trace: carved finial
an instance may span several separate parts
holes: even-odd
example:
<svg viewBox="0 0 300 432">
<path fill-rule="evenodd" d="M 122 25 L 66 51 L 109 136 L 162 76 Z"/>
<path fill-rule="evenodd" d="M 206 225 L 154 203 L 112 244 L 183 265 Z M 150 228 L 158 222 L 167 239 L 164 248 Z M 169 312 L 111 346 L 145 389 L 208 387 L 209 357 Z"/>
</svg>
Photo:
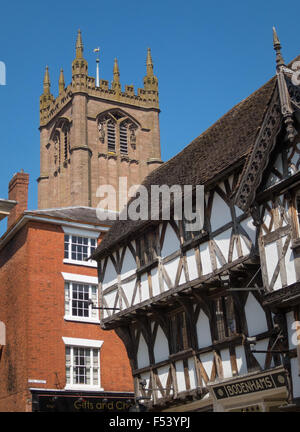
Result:
<svg viewBox="0 0 300 432">
<path fill-rule="evenodd" d="M 79 59 L 83 58 L 83 46 L 81 32 L 79 28 L 78 32 L 76 44 L 76 58 Z"/>
<path fill-rule="evenodd" d="M 276 53 L 276 63 L 277 67 L 283 66 L 285 64 L 281 53 L 281 46 L 276 30 L 274 26 L 273 29 L 273 46 Z"/>
<path fill-rule="evenodd" d="M 153 76 L 153 64 L 151 54 L 151 50 L 149 47 L 147 50 L 147 59 L 146 63 L 147 67 L 147 76 Z"/>
<path fill-rule="evenodd" d="M 43 89 L 43 93 L 49 95 L 50 93 L 50 85 L 51 87 L 50 80 L 49 71 L 48 66 L 46 66 L 45 75 L 44 74 Z"/>
<path fill-rule="evenodd" d="M 120 81 L 120 76 L 118 64 L 117 58 L 116 57 L 114 61 L 113 76 L 113 82 L 115 83 L 119 83 Z"/>
<path fill-rule="evenodd" d="M 116 57 L 114 61 L 113 75 L 112 88 L 115 92 L 116 94 L 120 94 L 121 93 L 120 76 L 118 64 Z"/>
<path fill-rule="evenodd" d="M 65 87 L 64 75 L 63 70 L 63 69 L 60 70 L 59 83 L 59 94 L 60 94 L 64 91 Z"/>
</svg>

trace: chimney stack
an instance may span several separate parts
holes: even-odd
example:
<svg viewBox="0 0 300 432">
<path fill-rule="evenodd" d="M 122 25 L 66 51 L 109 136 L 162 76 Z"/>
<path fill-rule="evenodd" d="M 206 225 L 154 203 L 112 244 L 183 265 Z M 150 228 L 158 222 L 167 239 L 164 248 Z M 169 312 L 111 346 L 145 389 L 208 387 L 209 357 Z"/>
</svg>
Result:
<svg viewBox="0 0 300 432">
<path fill-rule="evenodd" d="M 7 228 L 14 224 L 21 214 L 27 209 L 28 197 L 29 174 L 25 173 L 22 169 L 21 171 L 15 174 L 9 183 L 9 187 L 8 196 L 9 200 L 17 201 L 17 204 L 12 210 L 8 217 Z"/>
</svg>

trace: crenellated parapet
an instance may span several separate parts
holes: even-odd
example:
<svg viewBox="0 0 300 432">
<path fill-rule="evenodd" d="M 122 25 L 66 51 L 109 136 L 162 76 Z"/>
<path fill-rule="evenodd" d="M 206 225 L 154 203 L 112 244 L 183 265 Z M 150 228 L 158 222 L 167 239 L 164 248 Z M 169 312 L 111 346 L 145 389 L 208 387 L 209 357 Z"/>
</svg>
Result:
<svg viewBox="0 0 300 432">
<path fill-rule="evenodd" d="M 50 92 L 50 84 L 49 71 L 47 66 L 44 81 L 44 91 L 40 98 L 40 126 L 46 126 L 57 114 L 72 98 L 74 94 L 79 93 L 85 94 L 89 97 L 96 98 L 110 102 L 115 102 L 136 107 L 159 109 L 158 79 L 153 72 L 153 64 L 151 56 L 151 52 L 149 47 L 147 53 L 147 73 L 143 80 L 144 86 L 135 90 L 133 85 L 125 85 L 124 91 L 120 82 L 120 74 L 117 59 L 114 60 L 113 75 L 113 79 L 110 85 L 108 80 L 102 79 L 99 80 L 99 86 L 96 85 L 96 78 L 88 76 L 88 64 L 83 55 L 83 46 L 81 33 L 79 29 L 76 44 L 76 56 L 72 63 L 72 81 L 69 86 L 65 87 L 64 75 L 62 70 L 60 71 L 59 82 L 59 95 L 55 98 Z"/>
</svg>

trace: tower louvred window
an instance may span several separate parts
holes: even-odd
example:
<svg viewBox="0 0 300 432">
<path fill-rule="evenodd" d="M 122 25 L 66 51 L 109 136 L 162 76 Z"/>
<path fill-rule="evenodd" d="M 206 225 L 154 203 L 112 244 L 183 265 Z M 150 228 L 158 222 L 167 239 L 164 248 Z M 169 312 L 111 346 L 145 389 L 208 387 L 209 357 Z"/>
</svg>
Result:
<svg viewBox="0 0 300 432">
<path fill-rule="evenodd" d="M 64 148 L 64 160 L 67 160 L 69 156 L 69 134 L 68 127 L 66 124 L 63 129 Z"/>
<path fill-rule="evenodd" d="M 107 125 L 107 133 L 108 147 L 108 151 L 113 152 L 115 152 L 116 148 L 116 139 L 115 124 L 114 122 L 110 120 Z"/>
<path fill-rule="evenodd" d="M 138 127 L 136 123 L 127 117 L 123 112 L 115 110 L 104 114 L 98 117 L 98 123 L 99 139 L 101 143 L 106 144 L 108 153 L 109 152 L 124 154 L 128 155 L 128 142 L 130 142 L 132 148 L 135 149 L 136 139 L 136 131 Z"/>
<path fill-rule="evenodd" d="M 120 152 L 124 154 L 127 154 L 128 152 L 128 141 L 127 132 L 127 128 L 125 124 L 121 124 L 120 127 Z"/>
</svg>

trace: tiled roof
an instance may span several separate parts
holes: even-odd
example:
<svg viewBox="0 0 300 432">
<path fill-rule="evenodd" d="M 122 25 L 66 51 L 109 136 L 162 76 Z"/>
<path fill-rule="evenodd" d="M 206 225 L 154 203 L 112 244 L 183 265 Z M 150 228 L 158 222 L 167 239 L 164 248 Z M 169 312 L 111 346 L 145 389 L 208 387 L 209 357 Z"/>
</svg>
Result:
<svg viewBox="0 0 300 432">
<path fill-rule="evenodd" d="M 88 224 L 97 225 L 106 225 L 111 226 L 115 220 L 109 216 L 107 220 L 102 221 L 97 217 L 97 213 L 95 208 L 88 207 L 82 206 L 75 206 L 73 207 L 57 208 L 37 210 L 31 211 L 25 211 L 24 214 L 29 214 L 35 216 L 47 217 L 56 218 L 72 221 L 80 222 Z"/>
<path fill-rule="evenodd" d="M 207 184 L 224 171 L 238 163 L 244 164 L 246 159 L 252 148 L 261 125 L 276 85 L 276 76 L 248 97 L 235 106 L 215 123 L 175 156 L 152 172 L 143 183 L 149 191 L 150 185 L 203 185 Z M 94 257 L 104 256 L 129 237 L 134 237 L 135 233 L 149 225 L 149 221 L 120 221 L 115 222 L 95 252 Z"/>
</svg>

